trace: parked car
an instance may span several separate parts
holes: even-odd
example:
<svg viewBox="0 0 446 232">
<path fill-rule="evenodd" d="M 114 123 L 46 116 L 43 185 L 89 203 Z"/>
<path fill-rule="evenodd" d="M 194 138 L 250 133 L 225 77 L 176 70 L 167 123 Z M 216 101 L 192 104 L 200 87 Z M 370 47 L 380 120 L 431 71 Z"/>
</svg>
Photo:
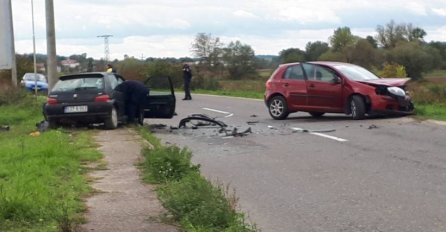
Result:
<svg viewBox="0 0 446 232">
<path fill-rule="evenodd" d="M 299 111 L 307 112 L 314 117 L 320 117 L 326 113 L 344 113 L 351 116 L 354 119 L 362 119 L 368 114 L 411 114 L 415 110 L 410 97 L 405 89 L 405 85 L 409 79 L 407 78 L 381 78 L 366 69 L 356 65 L 347 63 L 317 61 L 319 62 L 293 63 L 283 64 L 278 67 L 267 81 L 264 99 L 272 118 L 277 119 L 285 119 L 291 113 Z"/>
<path fill-rule="evenodd" d="M 125 114 L 125 105 L 123 93 L 115 90 L 116 86 L 126 80 L 121 76 L 114 73 L 84 73 L 80 74 L 68 75 L 59 78 L 54 87 L 48 95 L 47 102 L 44 106 L 44 114 L 48 122 L 50 127 L 56 127 L 61 124 L 68 123 L 84 124 L 103 123 L 106 129 L 113 129 L 117 127 L 119 123 L 123 124 L 127 122 L 127 118 Z M 149 78 L 157 81 L 147 81 L 145 82 L 150 91 L 146 98 L 145 103 L 139 114 L 138 122 L 142 124 L 144 118 L 172 118 L 175 112 L 175 107 L 176 101 L 173 86 L 170 77 Z M 163 87 L 162 91 L 158 91 L 156 85 L 153 89 L 147 85 L 152 83 L 166 83 Z"/>
<path fill-rule="evenodd" d="M 33 91 L 35 91 L 35 87 L 37 86 L 37 91 L 42 91 L 44 92 L 48 90 L 48 84 L 46 79 L 44 75 L 39 73 L 26 73 L 23 77 L 20 83 L 20 84 L 28 90 Z"/>
</svg>

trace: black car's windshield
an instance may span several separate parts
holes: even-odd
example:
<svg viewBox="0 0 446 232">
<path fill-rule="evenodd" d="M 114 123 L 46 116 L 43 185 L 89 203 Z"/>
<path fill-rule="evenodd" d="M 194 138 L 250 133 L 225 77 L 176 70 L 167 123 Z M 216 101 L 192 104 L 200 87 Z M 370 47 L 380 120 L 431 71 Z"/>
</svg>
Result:
<svg viewBox="0 0 446 232">
<path fill-rule="evenodd" d="M 348 79 L 358 81 L 372 80 L 379 79 L 379 77 L 374 74 L 366 69 L 359 66 L 353 65 L 344 65 L 340 64 L 335 66 L 340 72 L 344 74 Z"/>
<path fill-rule="evenodd" d="M 104 89 L 103 78 L 99 77 L 90 77 L 88 78 L 64 79 L 57 82 L 52 91 L 57 92 L 69 92 L 73 91 L 92 90 L 102 90 Z"/>
</svg>

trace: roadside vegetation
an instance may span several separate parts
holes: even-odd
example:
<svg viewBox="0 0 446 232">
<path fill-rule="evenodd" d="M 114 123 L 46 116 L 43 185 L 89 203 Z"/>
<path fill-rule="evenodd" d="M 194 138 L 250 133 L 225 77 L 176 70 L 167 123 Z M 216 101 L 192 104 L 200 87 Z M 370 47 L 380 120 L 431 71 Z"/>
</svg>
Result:
<svg viewBox="0 0 446 232">
<path fill-rule="evenodd" d="M 256 231 L 255 227 L 247 223 L 244 214 L 237 212 L 237 199 L 234 192 L 229 193 L 229 188 L 219 185 L 215 186 L 210 182 L 200 175 L 199 166 L 191 163 L 191 152 L 186 149 L 181 149 L 175 146 L 165 146 L 161 144 L 159 140 L 145 130 L 140 130 L 140 132 L 154 147 L 143 151 L 146 160 L 141 164 L 144 174 L 144 180 L 150 183 L 157 185 L 158 196 L 164 206 L 169 212 L 169 216 L 186 231 L 195 232 L 218 232 L 222 231 L 231 232 Z"/>
<path fill-rule="evenodd" d="M 39 231 L 43 232 L 58 231 L 68 232 L 74 230 L 78 224 L 82 222 L 82 217 L 85 207 L 82 198 L 91 192 L 85 174 L 87 170 L 82 164 L 99 159 L 101 155 L 97 152 L 91 138 L 92 132 L 67 132 L 63 130 L 52 130 L 41 133 L 36 133 L 36 124 L 44 119 L 41 112 L 44 98 L 36 98 L 28 93 L 13 89 L 8 89 L 0 93 L 0 145 L 0 231 L 21 231 Z"/>
<path fill-rule="evenodd" d="M 421 81 L 414 82 L 409 84 L 409 90 L 414 101 L 416 109 L 416 117 L 423 119 L 430 119 L 441 120 L 446 121 L 446 74 L 446 70 L 440 70 L 433 72 L 435 76 L 430 76 Z M 443 76 L 443 72 L 445 75 Z"/>
</svg>

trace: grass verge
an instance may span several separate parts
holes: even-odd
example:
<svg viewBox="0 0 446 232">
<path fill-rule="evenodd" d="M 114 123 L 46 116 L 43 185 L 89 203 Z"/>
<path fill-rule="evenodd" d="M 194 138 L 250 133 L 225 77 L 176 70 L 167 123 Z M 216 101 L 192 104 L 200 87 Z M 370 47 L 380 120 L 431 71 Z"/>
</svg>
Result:
<svg viewBox="0 0 446 232">
<path fill-rule="evenodd" d="M 155 147 L 143 151 L 146 160 L 141 164 L 144 174 L 144 180 L 153 184 L 157 184 L 157 190 L 158 196 L 165 208 L 169 210 L 174 220 L 180 224 L 185 231 L 201 232 L 210 231 L 243 232 L 256 231 L 255 226 L 246 223 L 244 214 L 236 212 L 237 199 L 234 194 L 229 194 L 228 188 L 224 188 L 221 186 L 214 187 L 210 182 L 200 175 L 199 166 L 191 164 L 191 152 L 185 149 L 180 149 L 174 146 L 163 146 L 158 139 L 142 128 L 139 133 Z"/>
<path fill-rule="evenodd" d="M 0 231 L 46 231 L 74 231 L 77 224 L 82 223 L 82 214 L 86 210 L 81 197 L 91 191 L 84 175 L 85 171 L 81 163 L 99 159 L 101 155 L 96 151 L 95 146 L 91 141 L 91 132 L 68 132 L 61 130 L 53 130 L 38 134 L 30 135 L 36 128 L 35 124 L 43 119 L 41 106 L 43 99 L 19 92 L 15 93 L 10 92 L 8 96 L 0 95 L 0 125 L 8 125 L 10 130 L 0 130 Z M 18 96 L 15 100 L 11 101 L 11 95 Z"/>
</svg>

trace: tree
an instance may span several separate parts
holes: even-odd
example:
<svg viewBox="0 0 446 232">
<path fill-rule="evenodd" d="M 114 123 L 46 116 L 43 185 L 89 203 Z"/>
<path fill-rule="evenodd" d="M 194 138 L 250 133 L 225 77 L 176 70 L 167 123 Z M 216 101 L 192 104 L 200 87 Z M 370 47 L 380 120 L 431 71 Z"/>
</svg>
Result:
<svg viewBox="0 0 446 232">
<path fill-rule="evenodd" d="M 305 55 L 305 59 L 308 61 L 313 61 L 318 60 L 318 59 L 321 55 L 329 50 L 329 44 L 324 42 L 318 41 L 315 42 L 309 42 L 306 44 Z"/>
<path fill-rule="evenodd" d="M 360 39 L 353 48 L 351 52 L 351 54 L 349 62 L 365 67 L 370 69 L 370 68 L 376 64 L 378 59 L 376 50 L 370 43 L 367 39 Z"/>
<path fill-rule="evenodd" d="M 390 51 L 391 61 L 393 61 L 404 66 L 409 77 L 415 80 L 422 79 L 422 73 L 432 69 L 438 64 L 438 60 L 440 56 L 439 52 L 435 48 L 423 46 L 419 43 L 415 41 L 410 42 L 403 42 L 398 44 L 395 48 Z"/>
<path fill-rule="evenodd" d="M 35 72 L 32 70 L 34 70 L 33 59 L 26 56 L 27 55 L 22 55 L 16 54 L 16 58 L 17 74 L 18 79 L 21 80 L 25 73 L 31 72 Z"/>
<path fill-rule="evenodd" d="M 340 27 L 334 31 L 334 35 L 330 37 L 330 43 L 332 48 L 334 52 L 343 52 L 344 48 L 350 47 L 354 45 L 357 39 L 356 38 L 351 32 L 349 27 Z"/>
<path fill-rule="evenodd" d="M 429 43 L 428 46 L 434 48 L 438 50 L 441 57 L 441 59 L 439 67 L 443 69 L 446 69 L 446 42 L 433 41 Z"/>
<path fill-rule="evenodd" d="M 279 55 L 281 63 L 285 63 L 300 62 L 305 61 L 305 52 L 301 50 L 298 48 L 290 48 L 288 49 L 287 49 L 280 51 Z"/>
<path fill-rule="evenodd" d="M 195 40 L 192 44 L 192 51 L 195 57 L 199 58 L 200 62 L 205 64 L 209 68 L 215 67 L 219 65 L 219 60 L 221 56 L 222 52 L 222 47 L 223 45 L 218 37 L 213 38 L 211 34 L 199 33 L 195 36 Z"/>
<path fill-rule="evenodd" d="M 371 36 L 370 35 L 366 37 L 366 39 L 370 44 L 372 47 L 376 49 L 377 47 L 378 49 L 378 41 Z"/>
<path fill-rule="evenodd" d="M 145 66 L 144 62 L 138 59 L 133 58 L 129 58 L 112 65 L 118 70 L 116 71 L 127 79 L 136 80 L 143 80 L 145 79 L 147 75 Z"/>
<path fill-rule="evenodd" d="M 230 42 L 228 46 L 224 50 L 223 59 L 228 70 L 231 79 L 239 79 L 256 75 L 255 62 L 256 62 L 255 55 L 254 51 L 249 45 L 243 44 L 239 41 L 234 42 Z"/>
<path fill-rule="evenodd" d="M 396 47 L 399 42 L 418 41 L 423 41 L 424 36 L 427 36 L 426 32 L 422 29 L 418 27 L 414 28 L 412 24 L 406 24 L 404 23 L 396 24 L 392 19 L 385 27 L 380 25 L 377 26 L 377 39 L 381 46 L 388 49 Z"/>
</svg>

